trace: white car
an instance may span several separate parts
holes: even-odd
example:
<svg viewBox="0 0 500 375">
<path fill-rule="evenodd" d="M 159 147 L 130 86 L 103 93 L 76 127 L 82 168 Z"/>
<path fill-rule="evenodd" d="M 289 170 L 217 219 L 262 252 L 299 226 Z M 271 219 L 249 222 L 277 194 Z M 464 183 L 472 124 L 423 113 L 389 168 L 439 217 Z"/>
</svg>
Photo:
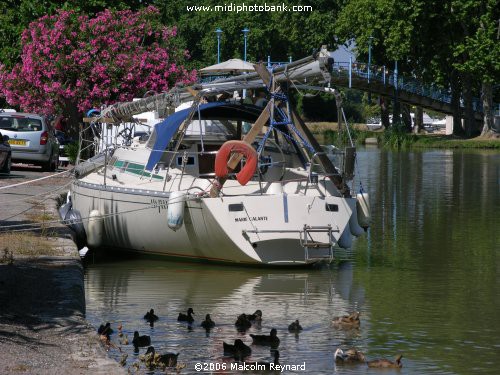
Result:
<svg viewBox="0 0 500 375">
<path fill-rule="evenodd" d="M 37 114 L 13 112 L 0 112 L 0 132 L 9 137 L 8 141 L 11 147 L 12 153 L 12 162 L 26 163 L 40 165 L 44 171 L 55 171 L 59 163 L 59 144 L 54 132 L 43 117 Z"/>
</svg>

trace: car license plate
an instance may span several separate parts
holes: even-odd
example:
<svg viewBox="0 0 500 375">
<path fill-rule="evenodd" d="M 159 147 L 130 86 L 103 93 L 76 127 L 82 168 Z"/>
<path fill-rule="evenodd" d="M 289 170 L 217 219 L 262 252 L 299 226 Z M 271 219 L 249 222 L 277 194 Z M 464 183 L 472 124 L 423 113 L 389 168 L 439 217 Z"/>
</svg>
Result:
<svg viewBox="0 0 500 375">
<path fill-rule="evenodd" d="M 27 142 L 26 140 L 9 139 L 9 144 L 13 145 L 17 145 L 26 146 Z"/>
</svg>

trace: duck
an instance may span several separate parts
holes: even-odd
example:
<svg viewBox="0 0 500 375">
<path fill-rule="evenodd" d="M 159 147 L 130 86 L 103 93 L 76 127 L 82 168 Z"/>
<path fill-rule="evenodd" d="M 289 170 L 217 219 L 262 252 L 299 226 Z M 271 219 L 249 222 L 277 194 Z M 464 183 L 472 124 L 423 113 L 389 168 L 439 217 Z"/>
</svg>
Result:
<svg viewBox="0 0 500 375">
<path fill-rule="evenodd" d="M 360 313 L 358 312 L 354 312 L 347 315 L 346 315 L 339 317 L 335 317 L 332 321 L 332 323 L 335 328 L 342 329 L 350 329 L 359 328 L 360 324 L 360 318 L 359 320 Z"/>
<path fill-rule="evenodd" d="M 262 319 L 262 312 L 261 310 L 257 310 L 252 314 L 245 314 L 245 317 L 250 321 L 261 321 Z"/>
<path fill-rule="evenodd" d="M 239 315 L 236 322 L 235 321 L 235 325 L 239 332 L 240 331 L 245 331 L 250 328 L 252 324 L 248 319 L 246 315 L 247 314 L 242 314 L 240 315 Z"/>
<path fill-rule="evenodd" d="M 180 321 L 184 321 L 189 323 L 193 323 L 194 322 L 194 318 L 191 316 L 194 315 L 194 312 L 192 308 L 189 308 L 187 311 L 187 315 L 180 312 L 177 320 Z"/>
<path fill-rule="evenodd" d="M 142 347 L 151 345 L 151 340 L 150 336 L 146 335 L 140 336 L 138 331 L 136 331 L 135 330 L 134 335 L 132 342 L 135 347 Z"/>
<path fill-rule="evenodd" d="M 148 312 L 144 315 L 144 319 L 145 319 L 150 322 L 153 322 L 159 319 L 157 315 L 155 315 L 154 310 L 152 307 L 149 312 Z"/>
<path fill-rule="evenodd" d="M 334 355 L 335 363 L 339 364 L 348 363 L 365 363 L 366 359 L 363 353 L 354 348 L 346 349 L 348 350 L 344 351 L 343 350 L 339 348 L 335 351 Z"/>
<path fill-rule="evenodd" d="M 403 356 L 400 354 L 395 358 L 395 362 L 387 359 L 378 359 L 372 360 L 367 362 L 368 367 L 373 368 L 401 368 L 402 366 L 401 360 Z"/>
<path fill-rule="evenodd" d="M 240 339 L 236 339 L 233 345 L 223 342 L 223 347 L 224 355 L 231 355 L 238 359 L 241 359 L 245 357 L 250 356 L 252 352 L 250 347 L 243 343 L 244 342 Z"/>
<path fill-rule="evenodd" d="M 126 366 L 126 362 L 128 357 L 128 354 L 124 353 L 124 355 L 123 353 L 119 362 L 122 367 Z"/>
<path fill-rule="evenodd" d="M 251 337 L 253 341 L 253 344 L 258 345 L 269 345 L 273 347 L 278 347 L 280 342 L 279 338 L 277 336 L 277 331 L 274 327 L 270 332 L 270 335 L 258 335 L 250 334 Z"/>
<path fill-rule="evenodd" d="M 205 320 L 201 323 L 201 327 L 206 328 L 204 329 L 208 330 L 212 328 L 215 327 L 215 323 L 211 318 L 210 314 L 206 314 Z"/>
<path fill-rule="evenodd" d="M 119 324 L 117 328 L 118 330 L 118 335 L 119 337 L 123 337 L 122 326 L 122 324 Z"/>
<path fill-rule="evenodd" d="M 139 359 L 140 361 L 145 363 L 145 365 L 149 370 L 153 370 L 156 366 L 155 358 L 155 354 L 156 354 L 153 347 L 149 346 L 144 355 L 139 355 Z"/>
<path fill-rule="evenodd" d="M 150 366 L 174 367 L 178 366 L 177 365 L 177 359 L 180 353 L 170 353 L 160 354 L 156 353 L 154 346 L 149 346 L 144 356 L 146 363 L 150 363 Z"/>
<path fill-rule="evenodd" d="M 180 353 L 167 353 L 163 354 L 160 354 L 159 361 L 159 362 L 163 364 L 167 367 L 176 367 L 177 365 L 177 360 Z"/>
<path fill-rule="evenodd" d="M 301 331 L 302 329 L 301 324 L 300 326 L 299 320 L 295 320 L 297 321 L 291 323 L 288 327 L 289 332 L 293 332 L 297 333 Z"/>
<path fill-rule="evenodd" d="M 120 341 L 119 341 L 121 345 L 128 345 L 129 343 L 128 336 L 129 335 L 125 334 L 121 337 Z"/>
<path fill-rule="evenodd" d="M 99 335 L 103 335 L 108 336 L 114 332 L 110 326 L 110 324 L 108 321 L 105 325 L 101 324 L 98 329 L 98 331 L 97 331 Z"/>
</svg>

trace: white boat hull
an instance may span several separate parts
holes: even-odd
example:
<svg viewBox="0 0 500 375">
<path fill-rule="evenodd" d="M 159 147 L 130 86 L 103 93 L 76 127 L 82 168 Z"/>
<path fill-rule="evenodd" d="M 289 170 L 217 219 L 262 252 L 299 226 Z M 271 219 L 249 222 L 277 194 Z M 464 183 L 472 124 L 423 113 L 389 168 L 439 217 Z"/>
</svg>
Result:
<svg viewBox="0 0 500 375">
<path fill-rule="evenodd" d="M 151 190 L 129 189 L 75 181 L 72 188 L 72 208 L 79 211 L 86 231 L 89 231 L 89 214 L 96 210 L 103 216 L 102 241 L 100 246 L 141 253 L 162 255 L 168 257 L 203 261 L 293 266 L 332 260 L 332 245 L 336 244 L 344 230 L 349 231 L 349 220 L 356 207 L 356 200 L 330 196 L 326 197 L 278 194 L 213 198 L 201 198 L 191 195 L 185 203 L 183 225 L 175 230 L 169 227 L 167 217 L 169 193 Z M 339 209 L 333 212 L 325 209 L 327 203 Z"/>
</svg>

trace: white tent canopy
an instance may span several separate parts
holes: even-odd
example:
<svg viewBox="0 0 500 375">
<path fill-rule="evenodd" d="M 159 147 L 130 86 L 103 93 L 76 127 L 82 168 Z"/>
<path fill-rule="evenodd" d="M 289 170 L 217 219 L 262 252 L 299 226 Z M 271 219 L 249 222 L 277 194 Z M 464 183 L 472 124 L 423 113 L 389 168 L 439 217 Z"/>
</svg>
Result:
<svg viewBox="0 0 500 375">
<path fill-rule="evenodd" d="M 231 59 L 226 61 L 200 69 L 201 74 L 219 73 L 242 72 L 253 72 L 254 70 L 253 64 L 244 61 L 240 59 Z"/>
</svg>

